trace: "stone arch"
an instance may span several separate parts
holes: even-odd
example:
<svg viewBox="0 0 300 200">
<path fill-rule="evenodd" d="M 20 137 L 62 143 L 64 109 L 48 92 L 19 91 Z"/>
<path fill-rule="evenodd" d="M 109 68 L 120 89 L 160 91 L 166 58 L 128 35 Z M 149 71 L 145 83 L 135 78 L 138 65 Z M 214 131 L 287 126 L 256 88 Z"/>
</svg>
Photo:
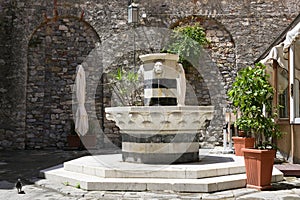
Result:
<svg viewBox="0 0 300 200">
<path fill-rule="evenodd" d="M 197 23 L 204 29 L 206 36 L 210 41 L 210 45 L 204 49 L 199 58 L 199 62 L 193 63 L 193 68 L 197 69 L 198 73 L 194 72 L 190 74 L 191 80 L 195 79 L 202 80 L 205 82 L 197 81 L 193 84 L 204 94 L 199 93 L 196 95 L 202 97 L 208 93 L 211 103 L 211 104 L 215 106 L 215 115 L 209 128 L 210 129 L 208 137 L 205 133 L 202 142 L 206 143 L 206 139 L 210 143 L 219 142 L 222 137 L 222 128 L 225 121 L 224 117 L 226 108 L 226 101 L 225 97 L 228 89 L 231 85 L 235 70 L 235 44 L 231 35 L 224 26 L 216 20 L 212 18 L 197 16 L 190 16 L 183 18 L 170 25 L 170 28 L 173 28 L 188 25 L 193 25 Z"/>
<path fill-rule="evenodd" d="M 215 62 L 221 73 L 224 84 L 225 83 L 224 87 L 226 91 L 230 87 L 232 82 L 232 78 L 235 76 L 236 66 L 235 62 L 236 58 L 235 47 L 235 43 L 231 33 L 227 30 L 225 26 L 218 21 L 212 18 L 204 17 L 193 15 L 180 19 L 174 23 L 170 25 L 172 29 L 179 26 L 191 25 L 197 23 L 199 23 L 204 30 L 205 30 L 206 36 L 210 41 L 210 45 L 206 49 L 213 62 Z"/>
<path fill-rule="evenodd" d="M 80 64 L 84 63 L 93 49 L 100 43 L 100 39 L 97 33 L 88 23 L 77 17 L 58 17 L 43 23 L 37 27 L 31 36 L 28 45 L 27 62 L 28 60 L 26 95 L 26 148 L 43 148 L 47 147 L 62 148 L 66 146 L 66 138 L 70 131 L 71 127 L 71 120 L 73 119 L 72 104 L 72 92 L 76 74 L 76 67 Z M 90 71 L 88 64 L 84 67 Z"/>
<path fill-rule="evenodd" d="M 128 31 L 123 32 L 106 40 L 102 42 L 103 58 L 104 58 L 103 63 L 104 68 L 110 67 L 115 61 L 123 57 L 126 53 L 131 52 L 135 49 L 138 52 L 158 52 L 168 43 L 168 39 L 171 33 L 171 30 L 166 28 L 148 27 L 139 27 L 134 30 Z M 212 62 L 210 55 L 207 52 L 209 51 L 204 51 L 199 57 L 194 60 L 191 60 L 192 64 L 194 65 L 197 72 L 206 75 L 201 77 L 204 81 L 209 91 L 211 104 L 215 106 L 215 116 L 211 124 L 209 131 L 211 138 L 215 138 L 213 142 L 217 142 L 222 132 L 222 126 L 224 122 L 224 109 L 226 106 L 225 97 L 225 92 L 223 79 L 220 71 L 218 68 L 216 63 Z M 136 41 L 134 46 L 131 41 Z M 135 40 L 133 38 L 134 33 L 136 37 Z"/>
</svg>

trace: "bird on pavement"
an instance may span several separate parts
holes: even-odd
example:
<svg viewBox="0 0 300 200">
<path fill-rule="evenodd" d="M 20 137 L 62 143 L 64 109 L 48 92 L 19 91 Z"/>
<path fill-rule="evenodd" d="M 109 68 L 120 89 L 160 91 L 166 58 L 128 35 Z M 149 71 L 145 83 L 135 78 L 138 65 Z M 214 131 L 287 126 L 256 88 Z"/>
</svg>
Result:
<svg viewBox="0 0 300 200">
<path fill-rule="evenodd" d="M 22 184 L 20 179 L 18 179 L 18 180 L 15 186 L 16 186 L 18 193 L 20 194 L 22 190 Z"/>
</svg>

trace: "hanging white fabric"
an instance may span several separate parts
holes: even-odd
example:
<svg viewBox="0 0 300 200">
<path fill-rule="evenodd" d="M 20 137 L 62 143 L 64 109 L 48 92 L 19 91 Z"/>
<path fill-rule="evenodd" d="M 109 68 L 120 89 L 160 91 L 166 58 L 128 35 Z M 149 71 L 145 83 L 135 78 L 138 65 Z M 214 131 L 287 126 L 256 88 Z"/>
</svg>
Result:
<svg viewBox="0 0 300 200">
<path fill-rule="evenodd" d="M 82 135 L 82 136 L 86 134 L 88 130 L 88 116 L 85 107 L 85 98 L 86 82 L 85 73 L 83 68 L 82 65 L 79 65 L 76 77 L 76 95 L 78 103 L 78 105 L 75 118 L 76 119 L 75 124 L 75 132 L 76 130 L 77 134 Z"/>
</svg>

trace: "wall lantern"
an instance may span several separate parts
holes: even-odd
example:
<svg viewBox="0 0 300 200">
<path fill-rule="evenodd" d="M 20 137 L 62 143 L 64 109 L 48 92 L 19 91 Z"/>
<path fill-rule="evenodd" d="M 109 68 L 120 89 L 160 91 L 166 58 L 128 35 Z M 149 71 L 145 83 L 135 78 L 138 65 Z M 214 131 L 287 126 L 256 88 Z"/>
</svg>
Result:
<svg viewBox="0 0 300 200">
<path fill-rule="evenodd" d="M 138 14 L 139 11 L 138 4 L 137 4 L 133 2 L 128 6 L 128 23 L 137 23 L 138 21 L 138 16 L 139 12 Z"/>
</svg>

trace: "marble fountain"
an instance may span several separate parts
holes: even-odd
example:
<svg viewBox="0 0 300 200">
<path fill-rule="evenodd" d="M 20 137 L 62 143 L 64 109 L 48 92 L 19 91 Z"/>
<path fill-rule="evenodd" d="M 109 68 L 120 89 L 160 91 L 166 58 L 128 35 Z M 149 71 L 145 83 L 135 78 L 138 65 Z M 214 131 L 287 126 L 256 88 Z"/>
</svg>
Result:
<svg viewBox="0 0 300 200">
<path fill-rule="evenodd" d="M 193 162 L 199 160 L 199 144 L 197 140 L 199 132 L 206 120 L 211 120 L 213 116 L 214 106 L 184 106 L 186 87 L 186 81 L 183 67 L 178 61 L 179 55 L 162 53 L 150 54 L 139 56 L 144 63 L 140 68 L 140 74 L 143 74 L 144 80 L 144 104 L 147 106 L 123 107 L 111 107 L 105 109 L 107 119 L 115 121 L 122 135 L 122 153 L 123 161 L 143 163 L 162 164 Z"/>
<path fill-rule="evenodd" d="M 122 137 L 122 151 L 113 154 L 105 155 L 98 154 L 83 157 L 63 163 L 63 165 L 47 169 L 41 171 L 40 175 L 49 180 L 63 183 L 67 182 L 71 187 L 80 184 L 81 189 L 90 190 L 123 191 L 161 191 L 165 190 L 179 192 L 214 192 L 229 189 L 245 187 L 246 183 L 246 177 L 243 157 L 230 154 L 220 154 L 199 149 L 199 144 L 197 140 L 199 132 L 206 120 L 212 120 L 214 111 L 214 106 L 188 106 L 184 105 L 186 89 L 186 83 L 184 71 L 182 65 L 178 63 L 178 55 L 158 53 L 139 56 L 143 63 L 139 71 L 144 78 L 144 106 L 118 107 L 110 107 L 105 109 L 107 119 L 115 121 L 120 130 Z M 276 182 L 283 179 L 282 173 L 274 168 L 272 181 Z"/>
</svg>

